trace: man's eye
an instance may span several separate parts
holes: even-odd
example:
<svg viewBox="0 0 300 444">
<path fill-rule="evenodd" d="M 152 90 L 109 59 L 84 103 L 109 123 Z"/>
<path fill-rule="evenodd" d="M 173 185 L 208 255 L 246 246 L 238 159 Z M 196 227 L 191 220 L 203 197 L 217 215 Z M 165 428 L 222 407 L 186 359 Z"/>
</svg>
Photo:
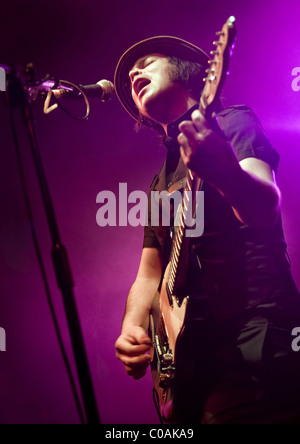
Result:
<svg viewBox="0 0 300 444">
<path fill-rule="evenodd" d="M 146 59 L 144 66 L 146 67 L 153 63 L 155 60 L 156 59 L 148 59 L 147 61 Z"/>
</svg>

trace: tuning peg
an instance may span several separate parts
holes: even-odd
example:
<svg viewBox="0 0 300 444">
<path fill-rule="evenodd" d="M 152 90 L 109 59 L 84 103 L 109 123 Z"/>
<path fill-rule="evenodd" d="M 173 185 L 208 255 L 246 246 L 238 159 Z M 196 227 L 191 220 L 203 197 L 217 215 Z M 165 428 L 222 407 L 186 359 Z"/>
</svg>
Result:
<svg viewBox="0 0 300 444">
<path fill-rule="evenodd" d="M 203 82 L 204 82 L 208 81 L 212 83 L 215 79 L 216 80 L 217 77 L 214 75 L 210 77 L 203 78 Z"/>
<path fill-rule="evenodd" d="M 216 50 L 214 51 L 210 51 L 210 54 L 213 55 L 217 55 L 220 53 Z"/>
<path fill-rule="evenodd" d="M 229 25 L 233 25 L 235 23 L 236 19 L 234 16 L 230 16 L 227 22 L 228 22 Z"/>
<path fill-rule="evenodd" d="M 222 42 L 218 41 L 213 41 L 213 45 L 218 46 L 218 45 L 222 45 Z"/>
<path fill-rule="evenodd" d="M 219 32 L 216 32 L 217 37 L 218 36 L 224 35 L 226 34 L 222 31 L 217 31 Z"/>
<path fill-rule="evenodd" d="M 218 63 L 214 60 L 209 60 L 208 63 L 210 65 Z"/>
</svg>

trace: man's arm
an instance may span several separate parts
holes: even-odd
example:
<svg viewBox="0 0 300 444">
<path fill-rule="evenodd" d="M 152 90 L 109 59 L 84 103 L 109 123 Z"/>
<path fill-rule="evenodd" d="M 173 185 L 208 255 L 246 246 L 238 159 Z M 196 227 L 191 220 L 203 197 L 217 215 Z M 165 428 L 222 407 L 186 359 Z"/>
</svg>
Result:
<svg viewBox="0 0 300 444">
<path fill-rule="evenodd" d="M 232 207 L 237 217 L 241 222 L 254 228 L 265 229 L 275 225 L 278 218 L 280 205 L 280 192 L 275 182 L 273 171 L 267 163 L 259 159 L 253 158 L 244 159 L 239 163 L 231 145 L 218 135 L 212 131 L 207 122 L 198 110 L 192 114 L 192 121 L 182 122 L 179 127 L 181 132 L 178 138 L 181 148 L 181 155 L 186 166 L 199 176 L 217 189 L 225 197 Z"/>
<path fill-rule="evenodd" d="M 123 362 L 125 369 L 129 375 L 137 379 L 141 378 L 146 372 L 147 367 L 150 361 L 149 351 L 151 347 L 151 341 L 147 333 L 149 322 L 149 315 L 151 308 L 153 299 L 160 283 L 162 271 L 162 262 L 159 250 L 155 248 L 144 248 L 142 254 L 140 265 L 136 279 L 130 290 L 127 301 L 125 315 L 123 320 L 122 331 L 120 336 L 117 340 L 115 345 L 117 358 Z"/>
<path fill-rule="evenodd" d="M 275 175 L 270 166 L 265 162 L 256 158 L 246 158 L 239 162 L 241 168 L 239 177 L 235 182 L 229 183 L 227 190 L 227 194 L 225 195 L 232 206 L 237 218 L 242 222 L 254 228 L 260 228 L 264 229 L 275 225 L 279 215 L 281 196 L 280 191 L 276 184 Z"/>
</svg>

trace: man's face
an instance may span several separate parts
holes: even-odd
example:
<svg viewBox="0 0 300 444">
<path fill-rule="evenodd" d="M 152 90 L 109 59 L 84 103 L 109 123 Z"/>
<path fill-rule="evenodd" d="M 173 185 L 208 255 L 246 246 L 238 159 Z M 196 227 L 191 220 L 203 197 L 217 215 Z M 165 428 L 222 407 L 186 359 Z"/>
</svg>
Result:
<svg viewBox="0 0 300 444">
<path fill-rule="evenodd" d="M 147 117 L 162 123 L 168 123 L 169 114 L 174 113 L 174 107 L 177 107 L 181 97 L 186 97 L 187 93 L 179 82 L 172 80 L 172 73 L 177 68 L 171 64 L 166 56 L 161 54 L 153 53 L 140 58 L 136 62 L 129 73 L 131 84 L 132 97 L 140 113 Z"/>
</svg>

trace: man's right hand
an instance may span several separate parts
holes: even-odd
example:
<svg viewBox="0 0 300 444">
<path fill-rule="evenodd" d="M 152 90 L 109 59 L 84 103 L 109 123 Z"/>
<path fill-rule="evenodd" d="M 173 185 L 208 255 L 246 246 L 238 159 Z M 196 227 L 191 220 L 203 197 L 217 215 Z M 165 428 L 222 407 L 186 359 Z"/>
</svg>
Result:
<svg viewBox="0 0 300 444">
<path fill-rule="evenodd" d="M 150 351 L 152 347 L 152 343 L 151 340 L 144 329 L 138 326 L 133 326 L 125 330 L 117 340 L 115 345 L 116 351 L 116 356 L 124 365 L 126 372 L 135 379 L 140 379 L 146 374 L 147 368 L 151 360 Z"/>
</svg>

